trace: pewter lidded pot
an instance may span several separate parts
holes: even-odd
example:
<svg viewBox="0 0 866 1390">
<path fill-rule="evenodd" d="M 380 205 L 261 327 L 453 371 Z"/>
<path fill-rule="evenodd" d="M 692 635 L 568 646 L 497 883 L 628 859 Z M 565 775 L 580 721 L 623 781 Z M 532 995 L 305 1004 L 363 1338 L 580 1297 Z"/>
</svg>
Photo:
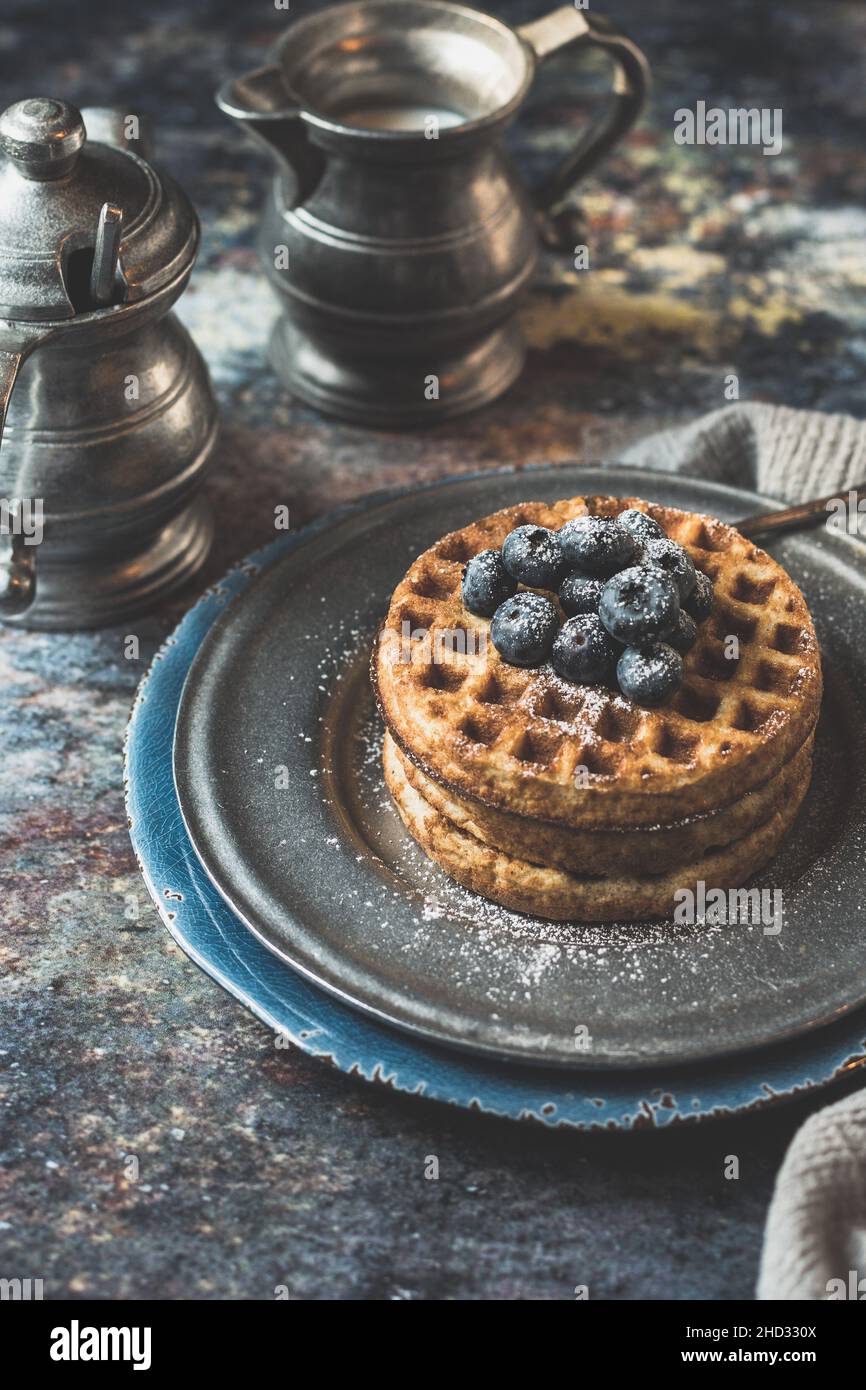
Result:
<svg viewBox="0 0 866 1390">
<path fill-rule="evenodd" d="M 367 424 L 418 425 L 456 415 L 492 400 L 512 383 L 524 362 L 524 343 L 514 315 L 538 260 L 539 224 L 560 231 L 564 201 L 576 181 L 602 158 L 638 117 L 648 85 L 647 63 L 638 48 L 590 9 L 570 3 L 516 30 L 490 15 L 446 0 L 359 0 L 326 8 L 289 25 L 265 66 L 224 85 L 216 97 L 221 109 L 267 146 L 278 164 L 260 227 L 259 248 L 264 268 L 283 310 L 271 340 L 272 365 L 296 395 L 330 413 Z M 577 59 L 588 49 L 601 50 L 613 61 L 610 101 L 581 132 L 561 165 L 530 188 L 503 146 L 502 136 L 527 99 L 539 64 L 563 49 Z M 565 244 L 574 256 L 574 234 Z"/>
<path fill-rule="evenodd" d="M 204 362 L 186 330 L 169 310 L 187 284 L 199 245 L 199 221 L 183 190 L 149 163 L 136 118 L 102 107 L 82 111 L 56 99 L 38 98 L 17 102 L 0 117 L 0 619 L 34 628 L 67 629 L 111 624 L 148 608 L 191 576 L 204 560 L 212 537 L 212 520 L 198 490 L 216 439 L 217 411 Z"/>
</svg>

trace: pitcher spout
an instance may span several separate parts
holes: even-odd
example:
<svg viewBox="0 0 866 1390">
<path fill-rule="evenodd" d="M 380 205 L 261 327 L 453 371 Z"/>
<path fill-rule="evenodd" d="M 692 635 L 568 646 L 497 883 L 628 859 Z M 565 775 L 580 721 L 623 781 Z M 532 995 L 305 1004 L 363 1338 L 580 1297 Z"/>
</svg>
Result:
<svg viewBox="0 0 866 1390">
<path fill-rule="evenodd" d="M 280 167 L 289 174 L 293 186 L 292 205 L 296 206 L 303 202 L 318 181 L 324 165 L 324 157 L 310 142 L 300 109 L 287 90 L 281 69 L 276 65 L 268 65 L 226 82 L 216 93 L 216 103 L 223 112 L 235 121 L 261 144 L 265 145 Z"/>
</svg>

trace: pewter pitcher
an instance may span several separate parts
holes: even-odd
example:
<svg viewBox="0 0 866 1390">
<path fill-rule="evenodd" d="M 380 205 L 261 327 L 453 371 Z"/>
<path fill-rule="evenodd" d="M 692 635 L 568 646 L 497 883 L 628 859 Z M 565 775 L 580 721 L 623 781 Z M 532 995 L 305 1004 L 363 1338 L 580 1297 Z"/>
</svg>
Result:
<svg viewBox="0 0 866 1390">
<path fill-rule="evenodd" d="M 283 310 L 271 338 L 271 360 L 294 394 L 334 415 L 364 423 L 400 426 L 429 423 L 476 408 L 503 393 L 522 369 L 525 347 L 514 313 L 537 265 L 540 216 L 553 225 L 576 181 L 611 149 L 640 113 L 648 85 L 648 68 L 640 51 L 599 17 L 568 5 L 516 30 L 487 14 L 443 0 L 370 0 L 337 5 L 291 25 L 273 49 L 270 64 L 224 86 L 217 95 L 219 107 L 267 145 L 278 165 L 260 227 L 258 251 Z M 532 85 L 538 63 L 564 48 L 601 48 L 614 60 L 614 82 L 609 104 L 558 169 L 533 192 L 527 189 L 502 145 L 503 132 L 519 111 Z"/>
</svg>

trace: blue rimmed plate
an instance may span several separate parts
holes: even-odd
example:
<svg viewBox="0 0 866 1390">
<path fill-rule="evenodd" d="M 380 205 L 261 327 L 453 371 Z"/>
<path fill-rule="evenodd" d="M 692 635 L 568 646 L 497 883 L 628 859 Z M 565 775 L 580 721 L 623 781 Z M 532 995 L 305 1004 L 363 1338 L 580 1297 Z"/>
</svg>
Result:
<svg viewBox="0 0 866 1390">
<path fill-rule="evenodd" d="M 201 644 L 217 650 L 225 612 L 234 614 L 235 631 L 244 600 L 262 583 L 249 587 L 251 576 L 288 560 L 299 547 L 334 539 L 334 520 L 318 524 L 252 558 L 192 610 L 153 665 L 142 686 L 130 726 L 127 753 L 131 834 L 149 888 L 174 936 L 189 954 L 271 1025 L 284 1031 L 309 1053 L 328 1056 L 339 1068 L 388 1081 L 399 1088 L 516 1117 L 532 1114 L 549 1123 L 620 1126 L 753 1107 L 778 1095 L 820 1084 L 864 1059 L 865 1022 L 858 1012 L 802 1038 L 732 1059 L 682 1066 L 664 1058 L 640 1074 L 616 1067 L 614 1056 L 606 1058 L 606 1070 L 594 1069 L 591 1057 L 580 1058 L 590 1069 L 581 1075 L 463 1055 L 431 1042 L 408 1037 L 328 996 L 285 963 L 242 924 L 204 872 L 186 833 L 172 779 L 171 742 L 183 685 Z M 763 508 L 761 498 L 666 476 L 621 474 L 615 485 L 610 473 L 562 467 L 519 474 L 491 474 L 447 483 L 414 493 L 416 507 L 434 519 L 444 491 L 465 489 L 465 519 L 504 504 L 516 488 L 525 496 L 566 495 L 585 490 L 634 490 L 687 506 L 699 506 L 728 517 Z M 332 615 L 331 632 L 343 631 L 342 650 L 363 645 L 364 633 L 356 628 L 357 596 L 347 592 Z M 353 833 L 349 824 L 343 845 L 340 831 L 317 844 L 325 895 L 328 854 L 345 852 Z M 392 504 L 375 499 L 342 514 L 363 532 L 375 510 Z M 847 568 L 835 553 L 821 565 L 821 588 Z M 332 691 L 340 671 L 324 660 L 319 684 Z M 401 574 L 409 559 L 394 542 L 391 562 Z M 300 719 L 294 731 L 300 741 L 313 737 Z M 794 543 L 819 552 L 827 541 Z M 487 503 L 480 505 L 473 489 L 486 491 Z M 263 756 L 251 746 L 251 760 Z M 783 561 L 797 572 L 787 553 Z M 262 659 L 272 659 L 265 644 Z"/>
</svg>

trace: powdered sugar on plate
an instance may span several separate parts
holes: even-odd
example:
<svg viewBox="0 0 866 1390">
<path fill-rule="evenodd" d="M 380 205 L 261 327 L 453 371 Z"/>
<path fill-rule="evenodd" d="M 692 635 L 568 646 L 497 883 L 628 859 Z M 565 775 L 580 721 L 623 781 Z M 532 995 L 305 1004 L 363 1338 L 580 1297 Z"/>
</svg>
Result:
<svg viewBox="0 0 866 1390">
<path fill-rule="evenodd" d="M 493 960 L 507 950 L 520 965 L 519 978 L 525 990 L 539 987 L 546 973 L 573 969 L 602 968 L 609 986 L 627 978 L 633 985 L 643 979 L 647 953 L 662 945 L 668 950 L 675 939 L 685 947 L 683 968 L 697 972 L 701 956 L 712 948 L 713 939 L 732 929 L 721 925 L 676 926 L 671 922 L 610 923 L 558 923 L 514 912 L 465 889 L 451 879 L 422 852 L 402 826 L 385 784 L 382 769 L 383 727 L 366 679 L 367 650 L 355 644 L 342 673 L 346 708 L 339 721 L 353 747 L 338 795 L 352 806 L 353 818 L 384 876 L 383 897 L 410 895 L 419 904 L 403 949 L 413 953 L 438 925 L 459 923 L 466 928 L 458 937 L 458 950 L 452 957 L 455 976 L 489 972 Z M 655 976 L 655 987 L 665 983 Z"/>
</svg>

